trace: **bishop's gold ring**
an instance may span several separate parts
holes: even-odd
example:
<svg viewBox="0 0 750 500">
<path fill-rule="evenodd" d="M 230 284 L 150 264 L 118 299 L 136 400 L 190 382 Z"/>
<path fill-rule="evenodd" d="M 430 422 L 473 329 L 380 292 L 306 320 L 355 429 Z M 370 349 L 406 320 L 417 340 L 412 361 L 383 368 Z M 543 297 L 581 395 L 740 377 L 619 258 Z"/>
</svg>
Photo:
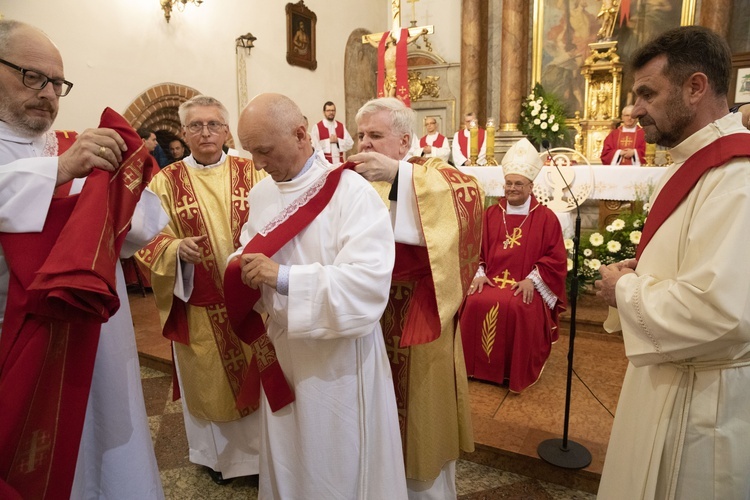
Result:
<svg viewBox="0 0 750 500">
<path fill-rule="evenodd" d="M 106 153 L 107 149 L 103 146 L 100 146 L 97 154 L 98 154 L 99 157 L 104 157 Z"/>
</svg>

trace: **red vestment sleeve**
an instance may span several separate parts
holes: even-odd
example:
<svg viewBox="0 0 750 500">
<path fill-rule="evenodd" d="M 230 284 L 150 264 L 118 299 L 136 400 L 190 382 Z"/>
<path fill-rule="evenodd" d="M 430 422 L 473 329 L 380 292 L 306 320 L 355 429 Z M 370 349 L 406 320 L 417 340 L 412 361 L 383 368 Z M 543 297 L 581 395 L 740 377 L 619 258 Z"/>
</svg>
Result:
<svg viewBox="0 0 750 500">
<path fill-rule="evenodd" d="M 68 498 L 72 484 L 101 326 L 119 307 L 115 279 L 116 264 L 136 204 L 148 181 L 152 161 L 140 138 L 122 117 L 108 108 L 102 115 L 100 127 L 115 129 L 129 146 L 119 169 L 113 173 L 97 170 L 90 174 L 80 195 L 53 199 L 41 233 L 0 234 L 0 240 L 10 272 L 8 299 L 0 344 L 0 400 L 4 404 L 0 416 L 0 482 L 20 493 L 23 498 Z"/>
</svg>

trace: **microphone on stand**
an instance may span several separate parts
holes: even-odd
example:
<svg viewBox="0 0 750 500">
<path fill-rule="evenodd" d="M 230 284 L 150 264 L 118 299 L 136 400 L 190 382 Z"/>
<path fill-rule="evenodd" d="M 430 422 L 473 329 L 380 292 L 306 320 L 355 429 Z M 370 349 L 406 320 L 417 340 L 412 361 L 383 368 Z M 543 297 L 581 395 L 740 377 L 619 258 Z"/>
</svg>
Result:
<svg viewBox="0 0 750 500">
<path fill-rule="evenodd" d="M 568 362 L 565 407 L 562 439 L 549 439 L 542 442 L 537 448 L 538 455 L 548 463 L 561 467 L 571 469 L 580 469 L 588 466 L 592 459 L 591 453 L 581 444 L 568 440 L 568 434 L 573 367 L 574 347 L 576 328 L 576 311 L 579 279 L 578 274 L 579 246 L 581 234 L 581 226 L 580 207 L 576 197 L 556 162 L 552 162 L 563 180 L 576 206 L 577 214 L 575 223 L 574 244 L 573 275 L 570 290 L 571 315 L 570 320 Z M 544 139 L 541 146 L 547 151 L 548 157 L 552 158 L 549 141 Z"/>
</svg>

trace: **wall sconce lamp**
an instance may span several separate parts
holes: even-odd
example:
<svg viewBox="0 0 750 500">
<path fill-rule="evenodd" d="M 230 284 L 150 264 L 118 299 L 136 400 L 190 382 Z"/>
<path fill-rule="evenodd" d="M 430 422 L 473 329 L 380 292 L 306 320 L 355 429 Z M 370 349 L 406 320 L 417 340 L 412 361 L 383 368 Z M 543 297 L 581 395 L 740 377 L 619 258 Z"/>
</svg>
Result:
<svg viewBox="0 0 750 500">
<path fill-rule="evenodd" d="M 249 32 L 244 35 L 239 36 L 236 40 L 236 48 L 238 49 L 240 48 L 247 49 L 248 53 L 254 46 L 253 42 L 258 39 Z"/>
<path fill-rule="evenodd" d="M 161 8 L 163 9 L 165 18 L 168 23 L 169 23 L 171 16 L 172 9 L 176 7 L 178 11 L 182 12 L 184 9 L 186 4 L 191 3 L 200 6 L 203 2 L 203 0 L 160 0 Z"/>
</svg>

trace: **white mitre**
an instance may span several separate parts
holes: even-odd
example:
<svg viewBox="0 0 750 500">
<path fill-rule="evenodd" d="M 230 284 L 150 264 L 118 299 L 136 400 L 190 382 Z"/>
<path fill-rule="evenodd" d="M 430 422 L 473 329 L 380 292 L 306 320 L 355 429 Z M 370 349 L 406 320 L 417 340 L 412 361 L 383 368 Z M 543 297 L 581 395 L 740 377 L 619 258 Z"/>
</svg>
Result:
<svg viewBox="0 0 750 500">
<path fill-rule="evenodd" d="M 528 178 L 532 183 L 543 167 L 543 163 L 537 151 L 527 138 L 523 138 L 511 147 L 506 153 L 501 162 L 504 175 L 516 174 Z"/>
</svg>

